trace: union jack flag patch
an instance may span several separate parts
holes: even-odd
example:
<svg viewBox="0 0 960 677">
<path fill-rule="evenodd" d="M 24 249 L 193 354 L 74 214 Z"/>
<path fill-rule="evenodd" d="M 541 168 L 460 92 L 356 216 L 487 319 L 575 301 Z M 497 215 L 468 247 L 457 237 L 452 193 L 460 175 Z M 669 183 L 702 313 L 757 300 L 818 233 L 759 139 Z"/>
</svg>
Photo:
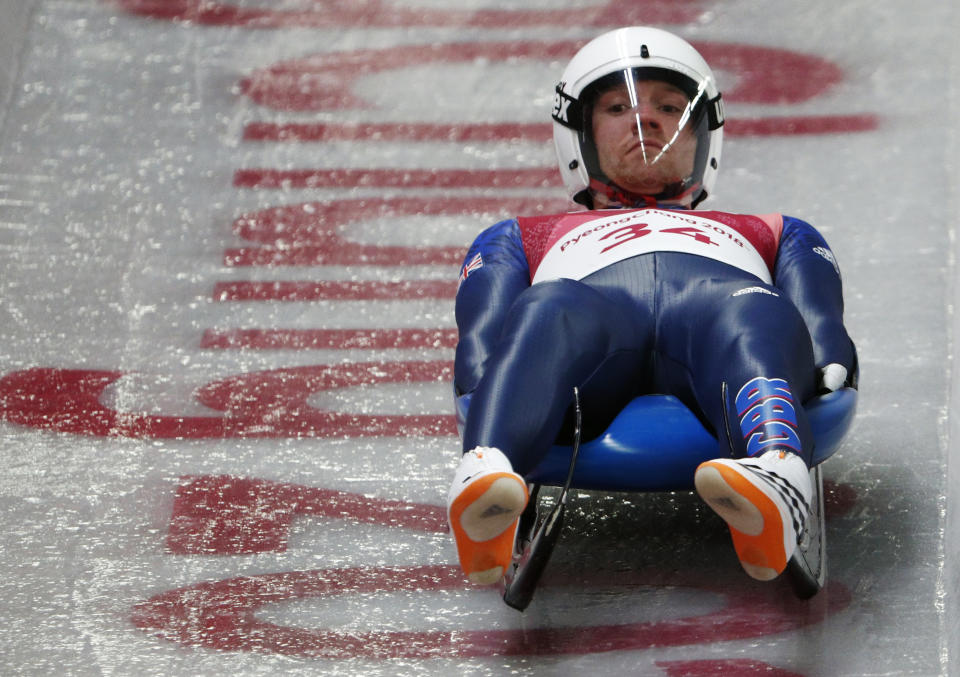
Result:
<svg viewBox="0 0 960 677">
<path fill-rule="evenodd" d="M 469 262 L 464 265 L 461 271 L 458 282 L 458 286 L 473 272 L 483 267 L 483 261 L 481 253 L 478 252 Z"/>
</svg>

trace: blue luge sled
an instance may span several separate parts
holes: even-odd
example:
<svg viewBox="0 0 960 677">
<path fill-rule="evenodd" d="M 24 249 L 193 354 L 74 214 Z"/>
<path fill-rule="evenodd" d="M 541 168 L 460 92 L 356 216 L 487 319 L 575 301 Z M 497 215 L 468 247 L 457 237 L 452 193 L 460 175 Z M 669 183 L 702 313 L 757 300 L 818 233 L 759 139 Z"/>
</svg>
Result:
<svg viewBox="0 0 960 677">
<path fill-rule="evenodd" d="M 576 488 L 615 491 L 659 491 L 692 489 L 694 472 L 700 463 L 721 456 L 717 441 L 680 400 L 668 395 L 643 395 L 631 401 L 599 437 L 581 443 L 572 484 Z M 849 387 L 814 398 L 805 405 L 816 445 L 813 457 L 814 465 L 819 465 L 836 451 L 852 424 L 856 411 L 857 391 Z M 563 486 L 569 470 L 572 450 L 570 446 L 554 446 L 543 460 L 525 479 L 530 483 L 552 486 Z"/>
</svg>

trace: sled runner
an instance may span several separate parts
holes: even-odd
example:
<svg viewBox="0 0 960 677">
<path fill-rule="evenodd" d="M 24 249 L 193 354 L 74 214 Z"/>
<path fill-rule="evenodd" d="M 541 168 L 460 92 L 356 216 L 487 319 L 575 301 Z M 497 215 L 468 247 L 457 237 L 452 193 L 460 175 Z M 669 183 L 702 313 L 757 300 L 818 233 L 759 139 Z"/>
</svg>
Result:
<svg viewBox="0 0 960 677">
<path fill-rule="evenodd" d="M 574 390 L 575 429 L 572 447 L 555 446 L 526 479 L 531 485 L 530 500 L 519 524 L 513 563 L 505 578 L 504 601 L 513 608 L 523 610 L 528 606 L 561 531 L 568 493 L 570 488 L 616 491 L 659 491 L 692 490 L 694 473 L 700 463 L 717 457 L 717 441 L 679 399 L 664 395 L 645 395 L 632 400 L 598 438 L 581 443 L 579 394 Z M 811 598 L 823 587 L 826 576 L 825 528 L 821 464 L 837 450 L 853 421 L 857 398 L 856 387 L 846 387 L 814 398 L 805 407 L 816 444 L 811 475 L 813 490 L 811 509 L 801 541 L 785 572 L 798 596 L 803 599 Z M 554 507 L 543 516 L 538 510 L 541 486 L 563 487 Z"/>
</svg>

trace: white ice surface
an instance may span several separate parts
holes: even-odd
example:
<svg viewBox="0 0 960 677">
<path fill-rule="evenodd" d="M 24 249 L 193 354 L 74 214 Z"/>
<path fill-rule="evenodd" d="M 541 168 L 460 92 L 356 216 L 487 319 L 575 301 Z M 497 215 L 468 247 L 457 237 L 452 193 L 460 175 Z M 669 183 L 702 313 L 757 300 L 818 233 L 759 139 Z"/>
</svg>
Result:
<svg viewBox="0 0 960 677">
<path fill-rule="evenodd" d="M 175 496 L 189 478 L 228 476 L 380 499 L 441 506 L 458 447 L 454 437 L 409 437 L 161 439 L 57 432 L 19 423 L 0 422 L 0 604 L 0 673 L 14 675 L 657 675 L 754 674 L 765 664 L 788 676 L 958 675 L 959 518 L 957 509 L 960 382 L 953 368 L 957 322 L 958 99 L 957 8 L 941 0 L 774 3 L 701 1 L 650 5 L 691 7 L 688 21 L 664 25 L 698 41 L 774 47 L 821 57 L 841 67 L 844 79 L 822 96 L 792 105 L 729 103 L 730 117 L 869 113 L 879 116 L 878 129 L 856 133 L 759 137 L 729 135 L 713 207 L 732 211 L 785 212 L 810 220 L 829 238 L 845 275 L 848 325 L 860 349 L 862 374 L 859 416 L 849 440 L 825 468 L 834 489 L 828 532 L 831 586 L 809 606 L 797 605 L 783 586 L 759 586 L 740 572 L 721 524 L 688 496 L 581 495 L 550 568 L 551 581 L 521 618 L 491 592 L 463 588 L 323 594 L 288 593 L 254 611 L 282 644 L 257 651 L 204 647 L 137 629 L 135 608 L 156 595 L 245 576 L 275 585 L 361 567 L 433 567 L 431 576 L 456 561 L 445 534 L 298 513 L 285 548 L 254 554 L 178 554 L 168 546 Z M 320 365 L 452 359 L 450 348 L 219 350 L 200 347 L 207 329 L 435 329 L 453 326 L 451 299 L 337 301 L 216 301 L 215 284 L 249 280 L 455 280 L 457 265 L 228 267 L 223 252 L 249 245 L 230 229 L 235 218 L 252 211 L 307 202 L 413 197 L 557 199 L 556 188 L 321 188 L 253 190 L 232 183 L 238 169 L 404 168 L 531 169 L 550 165 L 549 143 L 411 141 L 299 143 L 243 141 L 248 122 L 407 123 L 538 122 L 563 60 L 436 62 L 358 77 L 353 91 L 370 105 L 361 111 L 288 112 L 258 105 L 243 95 L 238 83 L 256 70 L 314 54 L 432 43 L 568 40 L 591 36 L 601 29 L 554 20 L 540 25 L 470 28 L 426 19 L 449 3 L 384 1 L 382 10 L 407 7 L 423 12 L 423 25 L 261 28 L 164 21 L 126 14 L 117 3 L 95 0 L 0 1 L 0 379 L 35 368 L 124 372 L 101 396 L 103 405 L 126 414 L 215 419 L 223 414 L 194 397 L 195 389 L 242 374 Z M 345 226 L 343 234 L 356 242 L 457 247 L 499 213 L 371 216 Z M 313 394 L 306 404 L 362 414 L 434 415 L 442 409 L 442 386 L 437 383 L 353 387 Z M 316 658 L 310 652 L 361 632 L 369 645 L 407 630 L 444 656 L 375 658 Z M 518 655 L 450 656 L 486 629 L 529 644 Z M 719 636 L 761 607 L 795 624 L 766 633 Z M 231 1 L 231 7 L 322 12 L 324 2 Z M 569 9 L 582 3 L 472 2 L 457 5 L 479 9 Z M 197 595 L 183 594 L 187 615 L 207 608 Z M 649 624 L 659 627 L 660 647 L 642 642 Z M 243 648 L 256 642 L 249 626 L 234 637 Z M 619 637 L 618 650 L 600 651 L 601 639 Z M 236 589 L 232 602 L 253 601 L 249 588 Z M 553 646 L 536 629 L 556 628 Z M 3 389 L 0 406 L 15 408 Z"/>
</svg>

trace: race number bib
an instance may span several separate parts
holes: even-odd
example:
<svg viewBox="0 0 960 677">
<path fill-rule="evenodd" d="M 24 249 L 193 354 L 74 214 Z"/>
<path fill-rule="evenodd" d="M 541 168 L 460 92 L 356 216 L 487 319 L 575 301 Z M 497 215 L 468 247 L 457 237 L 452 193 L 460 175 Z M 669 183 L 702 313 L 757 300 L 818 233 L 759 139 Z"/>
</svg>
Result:
<svg viewBox="0 0 960 677">
<path fill-rule="evenodd" d="M 532 279 L 533 283 L 562 278 L 581 279 L 613 263 L 641 254 L 664 251 L 694 254 L 729 264 L 755 275 L 768 284 L 772 281 L 771 274 L 763 258 L 754 246 L 735 228 L 715 220 L 689 214 L 653 209 L 625 213 L 621 212 L 584 222 L 580 219 L 561 220 L 551 235 L 551 242 Z"/>
</svg>

